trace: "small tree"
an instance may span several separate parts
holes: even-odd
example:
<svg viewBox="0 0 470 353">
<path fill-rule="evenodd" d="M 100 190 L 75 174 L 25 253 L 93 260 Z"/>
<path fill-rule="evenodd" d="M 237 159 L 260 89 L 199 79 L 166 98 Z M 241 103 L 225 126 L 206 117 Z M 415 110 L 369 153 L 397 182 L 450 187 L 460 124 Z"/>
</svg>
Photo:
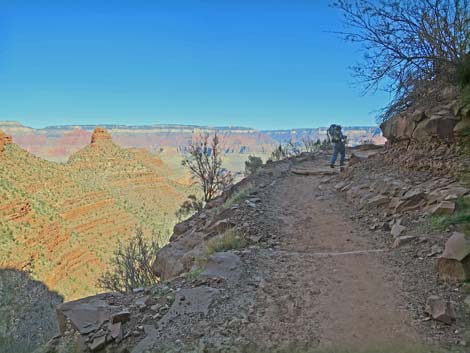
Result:
<svg viewBox="0 0 470 353">
<path fill-rule="evenodd" d="M 281 144 L 279 144 L 276 149 L 272 151 L 270 158 L 271 161 L 279 161 L 284 159 L 288 157 L 288 153 L 286 148 Z"/>
<path fill-rule="evenodd" d="M 470 50 L 470 0 L 408 0 L 404 1 L 390 0 L 375 1 L 371 0 L 337 0 L 332 5 L 341 10 L 347 30 L 340 33 L 346 40 L 360 45 L 364 55 L 363 61 L 353 67 L 353 75 L 365 84 L 365 91 L 374 90 L 380 87 L 391 93 L 393 98 L 389 105 L 385 107 L 378 119 L 384 121 L 416 103 L 440 102 L 446 97 L 442 93 L 443 89 L 454 88 L 457 84 L 457 72 L 463 63 L 464 57 Z"/>
<path fill-rule="evenodd" d="M 318 151 L 319 144 L 318 144 L 313 140 L 310 138 L 305 137 L 305 138 L 302 139 L 303 146 L 305 151 L 310 153 Z"/>
<path fill-rule="evenodd" d="M 253 173 L 254 173 L 262 166 L 263 162 L 261 158 L 259 157 L 254 156 L 250 155 L 247 161 L 245 161 L 245 176 L 247 176 Z"/>
<path fill-rule="evenodd" d="M 127 243 L 120 243 L 111 260 L 111 270 L 105 272 L 98 281 L 98 285 L 104 289 L 114 291 L 129 291 L 135 288 L 149 286 L 157 282 L 158 278 L 154 274 L 151 268 L 152 263 L 156 253 L 160 248 L 156 240 L 148 241 L 144 239 L 143 233 L 141 228 L 136 228 L 134 237 Z"/>
<path fill-rule="evenodd" d="M 188 154 L 182 161 L 182 165 L 189 169 L 193 177 L 199 181 L 203 192 L 203 201 L 207 203 L 227 188 L 233 182 L 233 178 L 230 172 L 222 167 L 221 148 L 219 139 L 216 132 L 212 138 L 207 134 L 197 136 L 196 138 L 189 142 L 188 149 Z"/>
</svg>

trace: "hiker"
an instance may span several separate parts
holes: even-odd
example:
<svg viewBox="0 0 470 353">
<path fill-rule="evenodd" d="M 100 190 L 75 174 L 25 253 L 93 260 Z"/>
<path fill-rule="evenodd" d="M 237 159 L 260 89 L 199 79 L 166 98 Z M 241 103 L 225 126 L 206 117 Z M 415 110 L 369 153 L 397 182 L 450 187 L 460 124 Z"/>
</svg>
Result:
<svg viewBox="0 0 470 353">
<path fill-rule="evenodd" d="M 331 143 L 333 143 L 333 154 L 331 158 L 330 165 L 331 168 L 334 168 L 338 154 L 340 154 L 340 166 L 343 166 L 345 161 L 345 144 L 347 136 L 343 135 L 341 130 L 341 126 L 339 125 L 332 124 L 327 131 L 328 138 Z"/>
</svg>

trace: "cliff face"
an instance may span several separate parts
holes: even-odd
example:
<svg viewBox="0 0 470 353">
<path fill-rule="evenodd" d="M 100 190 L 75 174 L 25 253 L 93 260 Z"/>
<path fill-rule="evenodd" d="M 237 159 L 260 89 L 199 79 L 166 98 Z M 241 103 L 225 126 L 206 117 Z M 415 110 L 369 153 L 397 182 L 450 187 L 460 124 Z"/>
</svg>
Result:
<svg viewBox="0 0 470 353">
<path fill-rule="evenodd" d="M 381 125 L 384 137 L 388 139 L 388 148 L 385 157 L 388 161 L 413 170 L 427 170 L 434 174 L 445 174 L 456 175 L 461 168 L 461 161 L 459 157 L 459 144 L 462 132 L 470 127 L 470 104 L 462 105 L 455 96 L 448 104 L 435 106 L 431 104 L 427 107 L 412 107 L 405 112 L 394 117 Z"/>
<path fill-rule="evenodd" d="M 114 142 L 121 146 L 128 147 L 144 148 L 154 153 L 161 153 L 169 159 L 175 160 L 179 163 L 180 155 L 187 147 L 187 143 L 193 135 L 200 132 L 211 134 L 218 130 L 227 159 L 243 159 L 240 164 L 243 170 L 243 163 L 247 155 L 253 153 L 262 155 L 271 153 L 278 143 L 287 141 L 300 142 L 304 139 L 326 139 L 326 128 L 314 128 L 283 130 L 258 130 L 236 127 L 221 127 L 215 128 L 199 126 L 169 125 L 137 126 L 107 125 L 96 129 L 92 141 L 92 145 L 101 141 L 109 141 L 112 137 Z M 54 126 L 41 129 L 33 129 L 14 122 L 0 122 L 0 129 L 13 136 L 17 144 L 28 151 L 42 158 L 55 161 L 66 161 L 69 156 L 88 145 L 95 126 L 88 125 L 78 126 Z M 378 127 L 343 127 L 352 145 L 372 141 L 376 143 L 384 143 Z"/>
</svg>

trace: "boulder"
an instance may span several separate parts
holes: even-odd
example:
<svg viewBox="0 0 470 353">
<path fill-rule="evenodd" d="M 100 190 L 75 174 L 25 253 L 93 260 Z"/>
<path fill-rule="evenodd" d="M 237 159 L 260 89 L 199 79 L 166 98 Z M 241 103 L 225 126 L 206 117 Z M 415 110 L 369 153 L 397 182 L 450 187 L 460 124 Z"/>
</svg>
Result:
<svg viewBox="0 0 470 353">
<path fill-rule="evenodd" d="M 470 279 L 470 238 L 462 233 L 455 232 L 446 242 L 444 251 L 438 260 L 438 269 L 439 277 L 444 280 L 455 281 L 462 281 Z"/>
<path fill-rule="evenodd" d="M 430 315 L 433 319 L 450 325 L 456 318 L 454 310 L 452 304 L 448 301 L 444 301 L 438 296 L 433 295 L 428 297 L 426 303 L 425 312 Z"/>
<path fill-rule="evenodd" d="M 166 280 L 170 278 L 174 277 L 184 272 L 184 267 L 182 261 L 183 257 L 188 250 L 187 250 L 175 242 L 166 245 L 157 252 L 155 260 L 152 265 L 152 272 L 162 280 Z"/>
<path fill-rule="evenodd" d="M 386 205 L 387 204 L 391 201 L 390 200 L 387 196 L 381 195 L 377 195 L 371 198 L 366 201 L 367 206 L 371 208 L 374 208 Z"/>
<path fill-rule="evenodd" d="M 434 137 L 439 139 L 439 140 L 452 142 L 454 139 L 454 128 L 458 121 L 450 112 L 446 115 L 440 115 L 436 114 L 418 124 L 413 134 L 413 138 L 421 142 L 427 141 Z"/>
<path fill-rule="evenodd" d="M 409 191 L 403 196 L 403 198 L 397 204 L 394 211 L 399 212 L 417 208 L 418 207 L 423 204 L 424 204 L 426 198 L 426 194 L 422 191 L 418 189 L 413 189 Z"/>
<path fill-rule="evenodd" d="M 393 248 L 397 248 L 410 243 L 416 240 L 418 238 L 415 236 L 411 236 L 411 235 L 409 236 L 400 236 L 396 238 L 392 246 Z"/>
<path fill-rule="evenodd" d="M 99 351 L 105 347 L 106 343 L 106 335 L 102 335 L 104 336 L 95 337 L 89 345 L 90 350 L 93 352 Z"/>
<path fill-rule="evenodd" d="M 432 213 L 434 215 L 450 215 L 454 213 L 455 211 L 455 202 L 449 201 L 443 201 L 433 208 Z"/>
<path fill-rule="evenodd" d="M 69 321 L 74 329 L 83 334 L 89 333 L 97 329 L 103 322 L 109 318 L 109 313 L 116 309 L 109 305 L 104 298 L 104 295 L 96 295 L 98 296 L 89 297 L 74 301 L 64 303 L 57 306 L 56 311 L 60 333 L 64 335 L 67 325 L 67 321 Z"/>
<path fill-rule="evenodd" d="M 200 277 L 203 278 L 216 278 L 221 279 L 232 282 L 237 282 L 241 275 L 241 271 L 242 263 L 240 258 L 236 255 L 232 253 L 228 252 L 220 252 L 211 256 L 208 260 L 202 273 Z"/>
<path fill-rule="evenodd" d="M 186 232 L 191 228 L 190 222 L 191 221 L 187 220 L 176 224 L 173 229 L 173 235 L 177 237 L 177 236 L 182 234 Z"/>
<path fill-rule="evenodd" d="M 216 297 L 220 292 L 218 289 L 204 286 L 182 289 L 177 293 L 174 301 L 168 312 L 165 315 L 159 322 L 159 327 L 164 327 L 168 322 L 173 321 L 177 318 L 193 314 L 205 316 L 207 315 L 211 304 L 212 304 Z"/>
<path fill-rule="evenodd" d="M 391 234 L 394 238 L 398 238 L 406 229 L 406 227 L 401 225 L 398 222 L 391 227 Z"/>
<path fill-rule="evenodd" d="M 129 321 L 130 319 L 131 314 L 129 310 L 124 310 L 122 311 L 112 315 L 110 318 L 112 324 L 123 323 Z"/>
</svg>

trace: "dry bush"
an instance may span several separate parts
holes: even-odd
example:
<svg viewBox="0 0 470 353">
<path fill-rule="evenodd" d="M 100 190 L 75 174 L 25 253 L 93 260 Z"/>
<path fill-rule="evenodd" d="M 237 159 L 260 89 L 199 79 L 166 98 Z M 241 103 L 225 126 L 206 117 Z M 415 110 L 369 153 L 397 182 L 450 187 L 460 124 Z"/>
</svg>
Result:
<svg viewBox="0 0 470 353">
<path fill-rule="evenodd" d="M 153 273 L 151 266 L 155 258 L 155 254 L 160 248 L 156 239 L 148 241 L 144 238 L 143 233 L 141 228 L 136 228 L 135 234 L 128 243 L 124 243 L 120 242 L 111 261 L 111 270 L 105 272 L 98 281 L 98 285 L 104 289 L 114 291 L 130 291 L 135 288 L 151 286 L 159 280 Z"/>
<path fill-rule="evenodd" d="M 365 92 L 380 88 L 392 93 L 393 99 L 379 116 L 379 121 L 384 121 L 416 104 L 433 102 L 437 104 L 446 99 L 446 94 L 458 85 L 457 73 L 462 65 L 466 54 L 470 51 L 470 0 L 409 0 L 405 1 L 387 0 L 380 1 L 366 0 L 336 0 L 333 5 L 341 11 L 346 29 L 342 32 L 337 32 L 347 41 L 358 44 L 363 52 L 363 60 L 353 67 L 353 74 L 365 87 Z"/>
<path fill-rule="evenodd" d="M 211 139 L 208 134 L 202 134 L 195 137 L 188 145 L 188 153 L 182 161 L 182 165 L 188 168 L 194 178 L 197 179 L 201 186 L 203 194 L 203 200 L 207 203 L 217 196 L 233 183 L 233 177 L 229 171 L 222 167 L 221 148 L 219 139 L 216 132 Z"/>
<path fill-rule="evenodd" d="M 220 252 L 229 250 L 242 248 L 245 244 L 245 242 L 241 236 L 233 229 L 229 229 L 221 236 L 217 236 L 207 241 L 204 247 L 203 252 L 206 259 L 216 252 Z"/>
</svg>

